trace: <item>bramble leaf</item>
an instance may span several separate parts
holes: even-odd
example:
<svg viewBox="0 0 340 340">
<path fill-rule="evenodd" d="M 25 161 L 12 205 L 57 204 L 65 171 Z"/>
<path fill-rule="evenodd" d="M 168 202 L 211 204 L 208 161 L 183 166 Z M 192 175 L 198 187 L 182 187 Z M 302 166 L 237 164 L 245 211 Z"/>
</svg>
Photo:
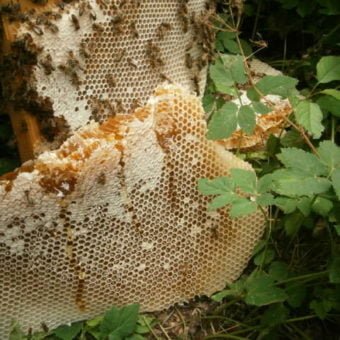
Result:
<svg viewBox="0 0 340 340">
<path fill-rule="evenodd" d="M 287 297 L 283 289 L 274 286 L 274 281 L 269 275 L 265 274 L 260 274 L 255 276 L 250 276 L 246 281 L 246 290 L 247 292 L 245 300 L 246 303 L 257 306 L 262 306 L 267 305 L 273 303 L 280 302 L 284 301 Z"/>
<path fill-rule="evenodd" d="M 340 56 L 325 56 L 320 59 L 317 65 L 317 78 L 319 83 L 327 83 L 336 80 L 340 80 Z"/>
<path fill-rule="evenodd" d="M 57 336 L 59 339 L 64 340 L 72 340 L 76 338 L 76 337 L 80 332 L 82 330 L 83 324 L 82 322 L 78 322 L 70 325 L 64 325 L 60 326 L 53 331 L 53 334 Z"/>
<path fill-rule="evenodd" d="M 106 340 L 107 336 L 109 340 L 114 339 L 123 339 L 133 333 L 136 327 L 138 318 L 139 305 L 135 304 L 132 304 L 119 309 L 120 308 L 113 307 L 112 309 L 105 313 L 103 320 L 100 326 L 101 334 L 102 338 Z"/>
<path fill-rule="evenodd" d="M 209 139 L 216 140 L 220 139 L 227 138 L 236 130 L 237 126 L 237 114 L 238 108 L 236 104 L 231 102 L 227 102 L 217 111 L 213 114 L 208 124 L 208 129 L 207 138 Z"/>
<path fill-rule="evenodd" d="M 230 216 L 234 218 L 244 216 L 256 212 L 257 208 L 257 204 L 245 198 L 237 198 L 232 202 L 232 206 L 230 212 Z"/>
<path fill-rule="evenodd" d="M 320 138 L 324 128 L 322 124 L 323 115 L 321 110 L 319 106 L 315 103 L 305 100 L 303 100 L 296 106 L 294 111 L 297 122 L 301 125 L 316 138 Z"/>
<path fill-rule="evenodd" d="M 261 323 L 263 326 L 270 327 L 274 327 L 284 322 L 287 318 L 289 314 L 289 310 L 281 303 L 277 304 L 275 304 L 268 307 L 268 308 L 262 315 L 261 319 Z"/>
<path fill-rule="evenodd" d="M 259 114 L 266 114 L 273 111 L 271 109 L 261 102 L 257 102 L 255 101 L 250 105 L 252 105 L 255 112 Z"/>
<path fill-rule="evenodd" d="M 235 200 L 236 196 L 234 193 L 225 193 L 225 194 L 215 197 L 208 205 L 208 209 L 210 210 L 214 210 L 225 206 L 231 203 Z"/>
<path fill-rule="evenodd" d="M 240 127 L 245 133 L 249 135 L 252 134 L 256 125 L 256 116 L 254 110 L 248 105 L 244 105 L 240 107 L 238 114 L 238 123 Z"/>
<path fill-rule="evenodd" d="M 222 195 L 229 192 L 233 190 L 234 186 L 230 178 L 228 177 L 217 177 L 213 179 L 212 180 L 204 178 L 198 180 L 198 189 L 202 194 L 207 195 Z"/>
<path fill-rule="evenodd" d="M 231 177 L 236 186 L 240 188 L 243 191 L 247 193 L 256 193 L 256 188 L 257 180 L 255 172 L 253 171 L 241 169 L 234 168 L 230 170 L 231 174 Z"/>
<path fill-rule="evenodd" d="M 340 147 L 339 147 L 332 142 L 325 140 L 327 141 L 322 141 L 319 145 L 318 152 L 321 162 L 323 162 L 328 167 L 331 174 L 335 168 L 340 168 Z"/>
<path fill-rule="evenodd" d="M 217 91 L 223 93 L 231 94 L 231 86 L 233 86 L 234 82 L 230 73 L 219 60 L 214 64 L 210 65 L 209 72 L 210 77 L 213 82 L 215 86 Z"/>
<path fill-rule="evenodd" d="M 315 176 L 322 175 L 327 175 L 327 168 L 318 158 L 318 157 L 311 153 L 297 148 L 285 148 L 281 149 L 281 153 L 277 156 L 281 162 L 285 165 L 286 168 L 290 168 L 295 170 L 302 174 Z"/>
<path fill-rule="evenodd" d="M 324 111 L 332 113 L 334 116 L 339 117 L 340 117 L 340 100 L 337 99 L 331 96 L 326 95 L 321 97 L 317 100 L 317 103 Z"/>
<path fill-rule="evenodd" d="M 335 89 L 326 89 L 322 91 L 321 92 L 321 93 L 326 94 L 333 97 L 338 100 L 340 100 L 340 91 Z"/>
</svg>

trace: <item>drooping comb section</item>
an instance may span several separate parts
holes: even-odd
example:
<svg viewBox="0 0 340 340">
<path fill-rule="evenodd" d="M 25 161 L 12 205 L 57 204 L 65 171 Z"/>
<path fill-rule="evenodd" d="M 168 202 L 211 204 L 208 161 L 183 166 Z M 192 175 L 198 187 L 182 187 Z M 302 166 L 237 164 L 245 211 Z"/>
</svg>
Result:
<svg viewBox="0 0 340 340">
<path fill-rule="evenodd" d="M 43 321 L 50 327 L 90 317 L 103 312 L 111 306 L 139 302 L 143 311 L 155 311 L 203 294 L 210 295 L 238 277 L 249 259 L 254 246 L 263 232 L 264 222 L 261 213 L 256 213 L 246 218 L 230 219 L 227 207 L 211 213 L 206 210 L 207 199 L 197 191 L 197 179 L 204 177 L 211 178 L 228 174 L 232 167 L 251 169 L 250 165 L 239 159 L 214 142 L 206 140 L 206 125 L 200 100 L 181 88 L 170 85 L 158 88 L 147 104 L 131 115 L 112 118 L 100 125 L 94 122 L 76 132 L 58 150 L 44 153 L 37 160 L 0 179 L 0 299 L 0 338 L 7 337 L 11 319 L 17 320 L 26 332 L 31 326 L 35 331 Z"/>
</svg>

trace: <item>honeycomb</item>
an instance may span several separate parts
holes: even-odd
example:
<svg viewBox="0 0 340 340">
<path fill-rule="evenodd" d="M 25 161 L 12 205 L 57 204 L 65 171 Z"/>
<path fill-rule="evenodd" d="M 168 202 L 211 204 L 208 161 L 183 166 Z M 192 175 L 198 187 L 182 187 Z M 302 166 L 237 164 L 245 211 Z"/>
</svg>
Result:
<svg viewBox="0 0 340 340">
<path fill-rule="evenodd" d="M 49 113 L 50 131 L 56 125 L 51 118 L 64 118 L 64 127 L 70 135 L 77 129 L 85 125 L 91 120 L 102 122 L 112 115 L 133 112 L 135 108 L 145 104 L 157 85 L 164 82 L 181 84 L 202 95 L 206 80 L 206 66 L 211 59 L 214 42 L 214 34 L 209 20 L 213 16 L 214 10 L 213 1 L 197 0 L 118 0 L 81 0 L 38 7 L 9 18 L 9 24 L 15 32 L 15 46 L 24 46 L 24 51 L 35 57 L 27 64 L 21 63 L 15 71 L 21 77 L 25 74 L 23 87 L 19 93 L 18 101 L 39 106 Z M 51 138 L 46 138 L 50 143 L 60 135 L 64 138 L 66 134 L 56 131 Z M 9 73 L 9 84 L 13 79 L 13 69 Z M 14 60 L 15 67 L 19 64 Z M 47 149 L 54 148 L 52 144 Z"/>
<path fill-rule="evenodd" d="M 41 154 L 36 160 L 25 163 L 19 169 L 0 178 L 0 262 L 0 339 L 7 338 L 11 320 L 19 321 L 25 331 L 39 329 L 42 321 L 50 328 L 63 324 L 92 317 L 103 312 L 111 306 L 139 302 L 143 311 L 156 311 L 201 295 L 210 295 L 234 280 L 240 275 L 264 229 L 264 219 L 260 211 L 244 218 L 230 219 L 227 207 L 211 212 L 207 211 L 208 198 L 197 191 L 197 179 L 204 177 L 209 178 L 228 175 L 231 168 L 252 169 L 249 164 L 239 159 L 216 142 L 206 140 L 206 124 L 200 99 L 183 88 L 173 85 L 166 85 L 157 88 L 147 104 L 130 115 L 118 115 L 100 124 L 93 121 L 81 128 L 65 141 L 59 149 Z"/>
</svg>

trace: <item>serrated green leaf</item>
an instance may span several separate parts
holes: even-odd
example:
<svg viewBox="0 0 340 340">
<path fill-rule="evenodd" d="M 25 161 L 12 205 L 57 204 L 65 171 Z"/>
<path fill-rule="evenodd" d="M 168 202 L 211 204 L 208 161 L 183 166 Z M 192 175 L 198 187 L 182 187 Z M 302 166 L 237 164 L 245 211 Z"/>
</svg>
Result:
<svg viewBox="0 0 340 340">
<path fill-rule="evenodd" d="M 232 55 L 224 54 L 226 55 L 222 55 L 221 59 L 224 66 L 230 73 L 232 79 L 233 79 L 234 83 L 243 84 L 248 80 L 245 70 L 244 65 L 243 57 L 240 55 Z"/>
<path fill-rule="evenodd" d="M 281 149 L 281 153 L 277 156 L 280 161 L 284 164 L 286 168 L 290 168 L 295 170 L 302 173 L 301 174 L 314 176 L 323 175 L 327 175 L 328 171 L 327 167 L 320 161 L 318 157 L 311 153 L 297 148 L 285 148 Z"/>
<path fill-rule="evenodd" d="M 227 138 L 236 130 L 237 126 L 237 114 L 238 108 L 236 104 L 231 102 L 227 102 L 216 112 L 212 116 L 208 124 L 208 129 L 207 138 L 209 139 L 216 140 L 220 139 Z"/>
<path fill-rule="evenodd" d="M 113 307 L 112 309 L 105 313 L 103 320 L 100 326 L 101 335 L 104 340 L 107 336 L 110 340 L 117 339 L 123 339 L 128 336 L 132 334 L 135 330 L 137 324 L 139 308 L 139 305 L 135 304 L 132 304 L 119 309 L 120 308 Z"/>
<path fill-rule="evenodd" d="M 254 111 L 258 114 L 266 114 L 272 112 L 272 109 L 271 109 L 261 102 L 252 102 L 252 104 Z"/>
<path fill-rule="evenodd" d="M 309 216 L 310 213 L 312 208 L 312 199 L 308 197 L 303 197 L 299 199 L 297 203 L 297 207 L 302 214 L 306 217 Z"/>
<path fill-rule="evenodd" d="M 245 198 L 238 198 L 233 201 L 232 206 L 230 212 L 230 217 L 235 218 L 251 214 L 252 213 L 256 212 L 257 208 L 257 204 Z"/>
<path fill-rule="evenodd" d="M 225 41 L 224 40 L 223 44 L 226 50 L 232 53 L 237 54 L 241 51 L 240 50 L 238 44 L 235 40 L 230 39 Z"/>
<path fill-rule="evenodd" d="M 340 256 L 338 255 L 339 256 L 334 256 L 329 267 L 329 278 L 330 282 L 336 284 L 340 284 Z"/>
<path fill-rule="evenodd" d="M 307 294 L 306 287 L 302 284 L 298 284 L 295 283 L 287 285 L 287 286 L 285 290 L 288 296 L 288 297 L 287 301 L 290 306 L 294 308 L 297 308 L 301 306 L 306 297 L 306 292 Z"/>
<path fill-rule="evenodd" d="M 258 193 L 265 193 L 271 190 L 273 180 L 272 175 L 273 174 L 267 174 L 263 176 L 258 180 L 257 189 Z"/>
<path fill-rule="evenodd" d="M 275 197 L 275 202 L 276 206 L 280 208 L 285 214 L 289 214 L 295 211 L 296 210 L 298 201 L 296 199 L 285 197 L 277 197 L 276 199 Z"/>
<path fill-rule="evenodd" d="M 262 314 L 261 320 L 261 324 L 266 327 L 274 327 L 284 322 L 287 318 L 289 314 L 289 310 L 281 303 L 277 304 L 275 304 L 268 307 L 266 311 Z"/>
<path fill-rule="evenodd" d="M 75 339 L 77 335 L 81 332 L 83 326 L 83 322 L 79 322 L 69 325 L 64 325 L 60 326 L 53 331 L 53 334 L 57 336 L 59 339 L 64 340 L 71 340 Z"/>
<path fill-rule="evenodd" d="M 340 56 L 327 56 L 321 58 L 317 65 L 317 78 L 320 84 L 321 83 L 327 83 L 336 80 L 340 80 Z"/>
<path fill-rule="evenodd" d="M 218 302 L 222 301 L 225 298 L 229 296 L 238 297 L 243 295 L 244 293 L 244 281 L 241 279 L 229 285 L 229 289 L 226 289 L 211 296 L 211 299 Z"/>
<path fill-rule="evenodd" d="M 214 84 L 218 92 L 230 94 L 230 87 L 234 85 L 234 82 L 230 73 L 224 66 L 221 62 L 217 62 L 214 64 L 210 65 L 209 72 L 210 77 Z"/>
<path fill-rule="evenodd" d="M 235 199 L 236 197 L 234 193 L 225 193 L 225 194 L 215 197 L 208 205 L 208 209 L 211 210 L 219 209 L 220 208 L 232 203 Z"/>
<path fill-rule="evenodd" d="M 340 169 L 338 168 L 333 171 L 331 179 L 332 179 L 332 185 L 337 196 L 340 201 Z"/>
<path fill-rule="evenodd" d="M 253 250 L 252 254 L 253 256 L 257 254 L 263 249 L 264 249 L 267 243 L 266 240 L 260 240 L 256 245 L 254 249 Z"/>
<path fill-rule="evenodd" d="M 340 100 L 340 91 L 335 89 L 326 89 L 322 91 L 321 92 L 321 93 L 331 96 L 338 100 Z"/>
<path fill-rule="evenodd" d="M 276 204 L 275 203 L 275 199 L 273 195 L 269 193 L 264 193 L 256 198 L 256 203 L 261 206 L 264 207 L 265 207 Z"/>
<path fill-rule="evenodd" d="M 294 130 L 289 130 L 291 131 L 287 131 L 281 139 L 281 145 L 284 147 L 301 147 L 304 145 L 304 141 L 301 135 L 298 131 Z"/>
<path fill-rule="evenodd" d="M 256 125 L 256 118 L 255 113 L 251 107 L 247 105 L 245 105 L 240 107 L 238 114 L 238 123 L 240 127 L 246 134 L 251 135 L 253 132 Z"/>
<path fill-rule="evenodd" d="M 231 191 L 234 189 L 234 185 L 229 177 L 221 176 L 223 177 L 217 177 L 213 179 L 208 179 L 204 178 L 198 180 L 198 189 L 202 194 L 207 195 L 222 195 Z"/>
<path fill-rule="evenodd" d="M 322 216 L 327 217 L 333 207 L 333 202 L 325 198 L 320 197 L 318 196 L 315 200 L 313 204 L 312 209 L 314 212 Z"/>
<path fill-rule="evenodd" d="M 260 92 L 261 94 L 266 95 L 270 94 L 277 95 L 282 96 L 280 97 L 286 98 L 290 95 L 291 91 L 297 86 L 298 80 L 287 76 L 279 75 L 275 76 L 267 75 L 260 80 L 256 85 L 256 87 Z M 258 101 L 260 97 L 257 91 L 253 89 L 247 90 L 247 95 L 251 100 Z"/>
<path fill-rule="evenodd" d="M 331 184 L 329 180 L 325 178 L 319 177 L 309 177 L 298 172 L 288 169 L 281 169 L 273 172 L 273 190 L 279 194 L 290 197 L 309 196 L 326 192 L 330 188 Z"/>
<path fill-rule="evenodd" d="M 299 103 L 295 108 L 294 112 L 297 122 L 316 138 L 320 138 L 324 128 L 322 124 L 323 115 L 319 106 L 315 103 L 305 100 L 304 100 L 299 102 Z"/>
<path fill-rule="evenodd" d="M 258 274 L 260 275 L 250 277 L 246 282 L 246 290 L 247 292 L 245 300 L 246 303 L 257 306 L 262 306 L 278 302 L 284 301 L 287 297 L 283 289 L 274 286 L 274 280 L 266 274 Z"/>
<path fill-rule="evenodd" d="M 329 112 L 335 116 L 338 117 L 340 117 L 340 100 L 337 99 L 331 96 L 326 95 L 321 97 L 317 100 L 317 104 L 326 112 Z"/>
<path fill-rule="evenodd" d="M 92 328 L 96 327 L 97 326 L 102 322 L 103 318 L 102 314 L 101 316 L 98 316 L 92 319 L 86 321 L 86 325 Z"/>
<path fill-rule="evenodd" d="M 276 281 L 281 281 L 286 279 L 289 275 L 288 265 L 287 264 L 283 262 L 275 261 L 276 262 L 272 262 L 269 269 L 269 276 L 273 278 Z"/>
<path fill-rule="evenodd" d="M 321 300 L 312 300 L 310 303 L 310 309 L 314 311 L 317 316 L 321 319 L 325 319 L 327 316 L 328 312 L 332 309 L 332 305 L 327 301 Z"/>
<path fill-rule="evenodd" d="M 230 170 L 231 176 L 231 178 L 236 187 L 238 187 L 243 191 L 247 193 L 251 193 L 254 194 L 256 193 L 257 179 L 256 175 L 254 171 L 247 170 L 235 168 L 234 168 Z"/>
<path fill-rule="evenodd" d="M 332 142 L 325 140 L 327 141 L 323 141 L 319 144 L 318 153 L 320 159 L 329 169 L 331 174 L 333 172 L 335 168 L 340 168 L 340 148 Z"/>
</svg>

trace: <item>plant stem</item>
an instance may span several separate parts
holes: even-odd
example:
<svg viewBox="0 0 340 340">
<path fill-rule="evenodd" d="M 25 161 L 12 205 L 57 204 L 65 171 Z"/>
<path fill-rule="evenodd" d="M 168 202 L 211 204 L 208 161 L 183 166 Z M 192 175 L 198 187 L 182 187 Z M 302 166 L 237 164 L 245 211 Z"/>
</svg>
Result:
<svg viewBox="0 0 340 340">
<path fill-rule="evenodd" d="M 316 315 L 308 315 L 306 316 L 299 317 L 288 319 L 284 322 L 287 323 L 291 323 L 303 321 L 319 317 Z"/>
<path fill-rule="evenodd" d="M 328 270 L 320 272 L 307 274 L 299 276 L 297 276 L 284 280 L 280 281 L 275 284 L 279 285 L 284 284 L 296 281 L 314 280 L 314 279 L 328 275 L 329 272 L 327 271 Z"/>
<path fill-rule="evenodd" d="M 248 338 L 240 337 L 229 334 L 216 334 L 209 336 L 205 337 L 205 339 L 216 339 L 220 338 L 229 339 L 244 340 L 248 340 Z"/>
</svg>

